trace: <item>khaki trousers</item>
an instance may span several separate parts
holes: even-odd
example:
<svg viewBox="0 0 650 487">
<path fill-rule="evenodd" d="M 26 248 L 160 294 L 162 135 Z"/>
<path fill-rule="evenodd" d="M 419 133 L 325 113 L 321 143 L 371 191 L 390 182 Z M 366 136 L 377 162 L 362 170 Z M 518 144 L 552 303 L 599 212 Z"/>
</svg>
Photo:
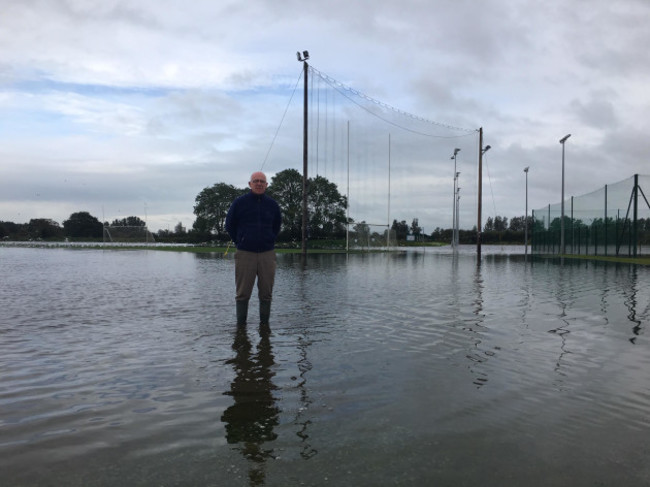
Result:
<svg viewBox="0 0 650 487">
<path fill-rule="evenodd" d="M 257 278 L 258 295 L 260 301 L 270 301 L 272 298 L 272 293 L 276 268 L 276 255 L 274 250 L 259 253 L 240 250 L 237 250 L 235 254 L 235 269 L 236 301 L 249 301 Z"/>
</svg>

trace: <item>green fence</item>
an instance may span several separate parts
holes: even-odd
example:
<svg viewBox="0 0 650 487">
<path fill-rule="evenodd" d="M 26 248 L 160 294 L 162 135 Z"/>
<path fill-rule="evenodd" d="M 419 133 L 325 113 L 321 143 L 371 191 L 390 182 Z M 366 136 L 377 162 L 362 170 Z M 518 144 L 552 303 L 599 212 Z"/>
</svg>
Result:
<svg viewBox="0 0 650 487">
<path fill-rule="evenodd" d="M 565 200 L 564 217 L 564 243 L 562 237 L 561 203 L 532 211 L 532 241 L 531 246 L 533 254 L 553 254 L 629 256 L 650 255 L 650 204 L 648 198 L 650 194 L 650 176 L 634 175 L 633 177 L 605 187 L 591 193 Z"/>
</svg>

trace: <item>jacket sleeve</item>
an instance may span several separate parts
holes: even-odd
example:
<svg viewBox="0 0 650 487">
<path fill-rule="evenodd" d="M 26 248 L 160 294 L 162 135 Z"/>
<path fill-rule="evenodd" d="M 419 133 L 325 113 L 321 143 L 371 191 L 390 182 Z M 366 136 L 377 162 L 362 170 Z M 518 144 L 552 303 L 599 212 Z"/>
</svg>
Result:
<svg viewBox="0 0 650 487">
<path fill-rule="evenodd" d="M 231 239 L 236 245 L 237 227 L 237 223 L 235 215 L 236 209 L 236 201 L 231 204 L 226 217 L 225 228 Z"/>
</svg>

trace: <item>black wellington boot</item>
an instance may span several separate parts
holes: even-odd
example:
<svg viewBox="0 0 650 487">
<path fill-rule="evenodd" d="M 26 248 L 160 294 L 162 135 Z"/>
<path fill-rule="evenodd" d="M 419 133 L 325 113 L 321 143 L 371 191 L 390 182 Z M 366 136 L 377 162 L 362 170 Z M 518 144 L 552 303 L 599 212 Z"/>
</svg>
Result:
<svg viewBox="0 0 650 487">
<path fill-rule="evenodd" d="M 271 300 L 260 300 L 259 304 L 260 320 L 260 324 L 268 327 L 269 323 L 270 314 L 271 308 Z"/>
<path fill-rule="evenodd" d="M 236 308 L 237 326 L 241 326 L 245 325 L 247 321 L 248 307 L 248 300 L 236 300 Z"/>
</svg>

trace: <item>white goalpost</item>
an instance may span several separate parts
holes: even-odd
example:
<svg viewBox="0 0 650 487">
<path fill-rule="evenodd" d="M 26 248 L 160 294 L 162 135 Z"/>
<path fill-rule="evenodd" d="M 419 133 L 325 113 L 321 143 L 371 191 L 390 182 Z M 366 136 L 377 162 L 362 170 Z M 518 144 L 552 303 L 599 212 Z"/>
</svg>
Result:
<svg viewBox="0 0 650 487">
<path fill-rule="evenodd" d="M 109 226 L 103 226 L 103 243 L 120 243 L 143 244 L 154 243 L 155 241 L 154 235 L 150 232 L 146 226 Z"/>
</svg>

